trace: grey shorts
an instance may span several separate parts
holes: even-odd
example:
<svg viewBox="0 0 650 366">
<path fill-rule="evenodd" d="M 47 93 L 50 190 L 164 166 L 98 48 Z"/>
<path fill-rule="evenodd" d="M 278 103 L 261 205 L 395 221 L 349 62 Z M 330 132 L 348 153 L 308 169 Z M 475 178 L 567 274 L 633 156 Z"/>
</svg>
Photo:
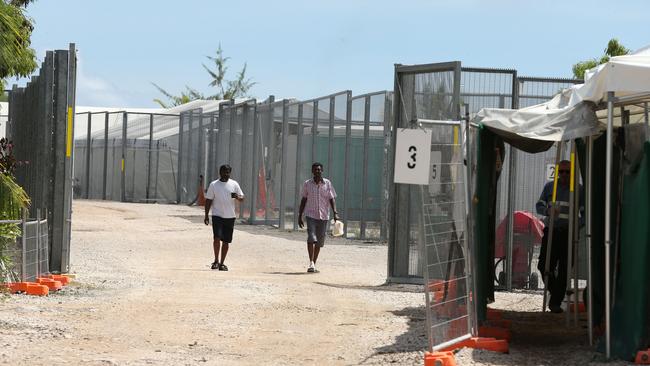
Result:
<svg viewBox="0 0 650 366">
<path fill-rule="evenodd" d="M 319 247 L 323 247 L 325 243 L 326 232 L 327 228 L 328 220 L 323 220 L 315 219 L 310 217 L 306 217 L 307 225 L 307 243 L 318 243 Z"/>
</svg>

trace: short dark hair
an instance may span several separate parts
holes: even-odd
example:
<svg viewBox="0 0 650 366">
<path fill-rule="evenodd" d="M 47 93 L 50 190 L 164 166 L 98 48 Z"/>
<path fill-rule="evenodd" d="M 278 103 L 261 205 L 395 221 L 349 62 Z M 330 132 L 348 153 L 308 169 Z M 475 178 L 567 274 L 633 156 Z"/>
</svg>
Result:
<svg viewBox="0 0 650 366">
<path fill-rule="evenodd" d="M 220 166 L 219 170 L 220 174 L 222 171 L 226 171 L 231 172 L 232 170 L 231 166 L 227 164 L 225 164 Z"/>
<path fill-rule="evenodd" d="M 318 166 L 322 168 L 323 168 L 323 164 L 319 162 L 314 162 L 312 165 L 312 169 Z"/>
</svg>

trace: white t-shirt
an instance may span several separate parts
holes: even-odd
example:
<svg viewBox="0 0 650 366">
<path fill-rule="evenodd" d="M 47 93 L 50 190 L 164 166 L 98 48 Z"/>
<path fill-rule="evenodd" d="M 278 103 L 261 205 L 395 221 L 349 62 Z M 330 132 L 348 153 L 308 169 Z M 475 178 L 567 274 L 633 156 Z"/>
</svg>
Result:
<svg viewBox="0 0 650 366">
<path fill-rule="evenodd" d="M 216 180 L 210 183 L 209 187 L 205 196 L 206 199 L 212 200 L 211 207 L 211 216 L 218 216 L 222 218 L 236 218 L 235 205 L 235 199 L 231 197 L 231 193 L 236 193 L 243 198 L 244 194 L 239 185 L 235 180 L 229 179 L 226 183 L 219 180 Z"/>
</svg>

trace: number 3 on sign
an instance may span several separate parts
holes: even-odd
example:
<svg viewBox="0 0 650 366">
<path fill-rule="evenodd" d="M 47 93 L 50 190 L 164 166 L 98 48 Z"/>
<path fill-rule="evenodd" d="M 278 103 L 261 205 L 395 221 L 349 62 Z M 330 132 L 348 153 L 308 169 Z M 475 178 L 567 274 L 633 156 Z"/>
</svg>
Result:
<svg viewBox="0 0 650 366">
<path fill-rule="evenodd" d="M 412 146 L 409 147 L 409 152 L 413 153 L 412 154 L 410 157 L 410 161 L 407 162 L 407 165 L 409 169 L 414 169 L 416 166 L 416 161 L 417 147 L 412 145 Z"/>
<path fill-rule="evenodd" d="M 432 134 L 430 130 L 416 129 L 397 129 L 395 152 L 395 160 L 394 164 L 395 170 L 394 183 L 408 184 L 428 185 L 430 174 L 430 164 L 431 138 Z"/>
</svg>

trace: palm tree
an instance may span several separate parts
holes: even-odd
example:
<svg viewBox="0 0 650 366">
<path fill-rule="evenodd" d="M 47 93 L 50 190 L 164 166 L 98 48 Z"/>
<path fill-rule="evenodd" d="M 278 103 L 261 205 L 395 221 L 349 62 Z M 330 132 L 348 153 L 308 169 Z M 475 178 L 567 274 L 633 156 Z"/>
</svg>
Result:
<svg viewBox="0 0 650 366">
<path fill-rule="evenodd" d="M 177 96 L 174 95 L 165 90 L 155 83 L 151 83 L 170 101 L 166 103 L 157 98 L 153 100 L 162 107 L 167 108 L 187 103 L 191 101 L 199 99 L 208 100 L 224 100 L 247 96 L 249 91 L 256 83 L 246 76 L 247 64 L 244 64 L 243 68 L 238 72 L 235 80 L 229 80 L 225 79 L 226 74 L 228 69 L 227 64 L 229 57 L 224 57 L 221 45 L 219 45 L 215 57 L 210 56 L 206 56 L 214 65 L 214 69 L 210 69 L 206 64 L 202 64 L 203 68 L 208 72 L 212 80 L 208 85 L 217 89 L 217 93 L 209 96 L 204 95 L 191 87 L 186 86 L 186 91 Z"/>
</svg>

